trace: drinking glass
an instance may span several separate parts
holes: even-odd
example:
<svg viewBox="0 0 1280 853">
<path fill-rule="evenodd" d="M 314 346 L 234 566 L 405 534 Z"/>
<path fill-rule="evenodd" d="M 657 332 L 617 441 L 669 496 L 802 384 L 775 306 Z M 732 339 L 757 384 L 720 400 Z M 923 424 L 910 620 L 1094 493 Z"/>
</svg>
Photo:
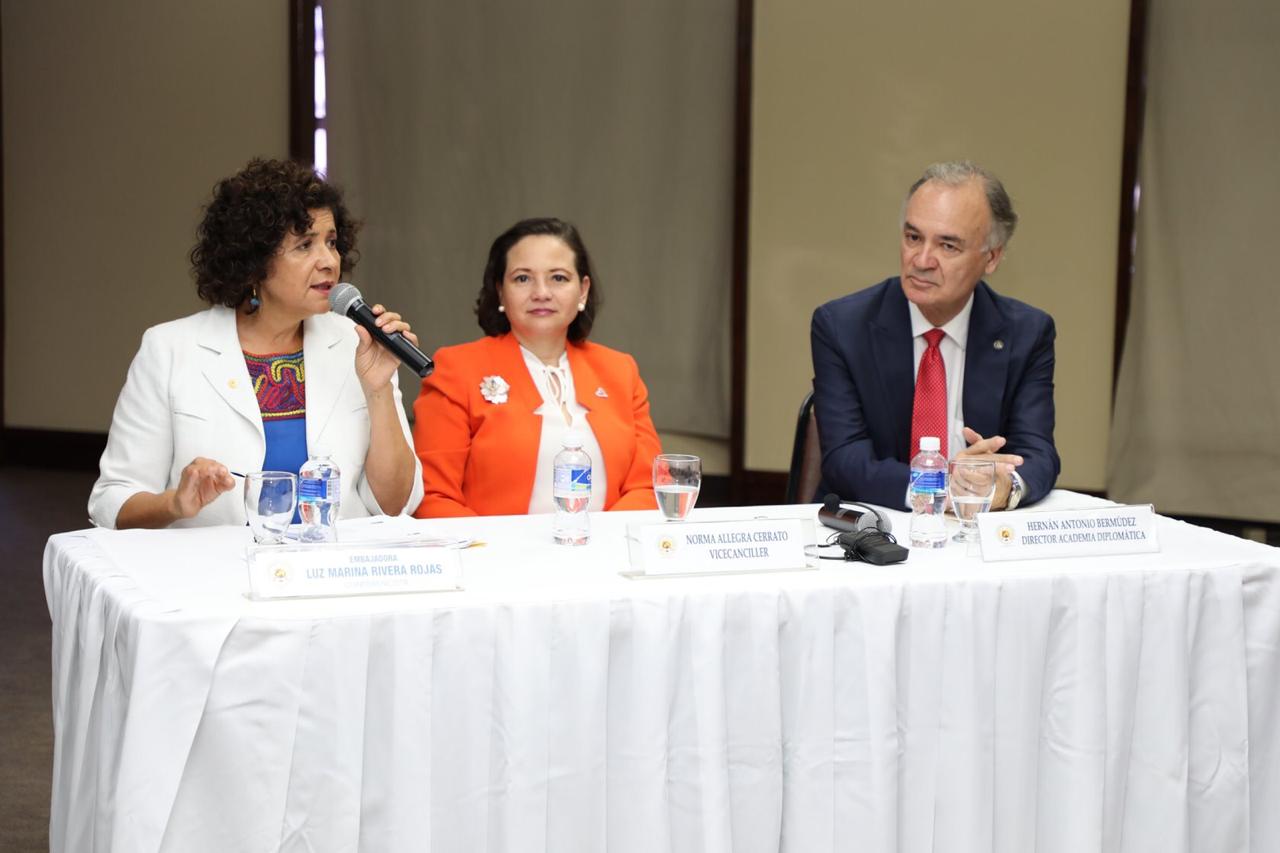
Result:
<svg viewBox="0 0 1280 853">
<path fill-rule="evenodd" d="M 663 454 L 655 457 L 653 465 L 653 484 L 657 499 L 658 506 L 666 521 L 684 521 L 693 508 L 699 494 L 701 479 L 701 460 L 697 455 Z"/>
<path fill-rule="evenodd" d="M 948 466 L 947 489 L 953 512 L 960 523 L 960 531 L 953 537 L 953 541 L 965 543 L 975 543 L 979 541 L 976 519 L 978 513 L 989 511 L 995 491 L 997 481 L 995 463 L 987 461 L 967 460 L 960 458 L 951 461 Z"/>
<path fill-rule="evenodd" d="M 277 544 L 283 541 L 285 532 L 292 520 L 297 503 L 297 478 L 295 474 L 277 471 L 249 472 L 245 477 L 245 504 L 247 516 L 255 541 L 260 544 Z"/>
</svg>

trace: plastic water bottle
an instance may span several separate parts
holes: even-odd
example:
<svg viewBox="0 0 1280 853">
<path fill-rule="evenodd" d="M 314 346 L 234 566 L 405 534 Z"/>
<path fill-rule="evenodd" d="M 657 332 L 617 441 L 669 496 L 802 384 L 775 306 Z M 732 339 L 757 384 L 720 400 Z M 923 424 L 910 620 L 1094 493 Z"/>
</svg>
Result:
<svg viewBox="0 0 1280 853">
<path fill-rule="evenodd" d="M 940 452 L 940 441 L 938 437 L 920 437 L 920 452 L 910 461 L 910 482 L 908 494 L 909 504 L 912 512 L 910 528 L 910 543 L 913 548 L 942 548 L 947 542 L 944 515 L 944 507 L 946 495 L 947 461 Z"/>
<path fill-rule="evenodd" d="M 554 458 L 553 491 L 555 510 L 553 525 L 553 537 L 556 544 L 585 545 L 589 540 L 589 525 L 588 506 L 592 491 L 592 462 L 590 456 L 582 450 L 582 435 L 571 429 L 563 436 L 563 447 Z"/>
<path fill-rule="evenodd" d="M 324 450 L 311 454 L 299 472 L 298 491 L 299 514 L 303 525 L 301 536 L 302 542 L 337 542 L 336 524 L 339 514 L 341 490 L 341 471 Z"/>
</svg>

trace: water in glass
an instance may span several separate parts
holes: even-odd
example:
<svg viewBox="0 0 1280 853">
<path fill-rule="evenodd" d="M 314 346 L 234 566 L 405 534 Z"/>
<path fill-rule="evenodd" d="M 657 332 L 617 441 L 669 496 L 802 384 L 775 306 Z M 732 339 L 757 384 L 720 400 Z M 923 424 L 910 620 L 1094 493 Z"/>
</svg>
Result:
<svg viewBox="0 0 1280 853">
<path fill-rule="evenodd" d="M 681 454 L 665 454 L 655 457 L 653 468 L 653 483 L 659 509 L 667 521 L 684 521 L 693 509 L 700 491 L 701 473 L 701 460 L 698 456 Z"/>
<path fill-rule="evenodd" d="M 971 543 L 979 541 L 976 518 L 979 513 L 989 511 L 996 488 L 996 470 L 993 462 L 970 460 L 959 458 L 949 462 L 947 487 L 953 512 L 960 523 L 960 530 L 952 541 Z"/>
</svg>

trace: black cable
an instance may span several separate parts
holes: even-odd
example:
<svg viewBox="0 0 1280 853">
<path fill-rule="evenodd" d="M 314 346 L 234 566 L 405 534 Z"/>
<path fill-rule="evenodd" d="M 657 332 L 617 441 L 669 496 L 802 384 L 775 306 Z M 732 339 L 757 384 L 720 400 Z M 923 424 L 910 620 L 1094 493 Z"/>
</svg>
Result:
<svg viewBox="0 0 1280 853">
<path fill-rule="evenodd" d="M 833 533 L 824 544 L 811 546 L 815 548 L 822 548 L 838 546 L 845 550 L 843 556 L 837 557 L 811 553 L 806 549 L 806 554 L 820 559 L 865 562 L 877 565 L 886 565 L 905 561 L 909 553 L 907 549 L 897 544 L 897 540 L 892 534 L 874 529 L 865 529 L 857 531 Z"/>
</svg>

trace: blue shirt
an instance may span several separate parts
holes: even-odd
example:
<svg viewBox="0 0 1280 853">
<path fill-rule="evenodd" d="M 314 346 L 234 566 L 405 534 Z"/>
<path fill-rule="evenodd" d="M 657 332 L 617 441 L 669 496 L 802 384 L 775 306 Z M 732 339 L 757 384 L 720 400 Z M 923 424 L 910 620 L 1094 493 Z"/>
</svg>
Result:
<svg viewBox="0 0 1280 853">
<path fill-rule="evenodd" d="M 244 356 L 263 422 L 266 450 L 262 466 L 263 471 L 282 471 L 297 474 L 308 459 L 305 411 L 305 375 L 303 351 L 290 353 L 259 355 L 245 352 Z M 300 521 L 295 510 L 295 522 Z"/>
</svg>

